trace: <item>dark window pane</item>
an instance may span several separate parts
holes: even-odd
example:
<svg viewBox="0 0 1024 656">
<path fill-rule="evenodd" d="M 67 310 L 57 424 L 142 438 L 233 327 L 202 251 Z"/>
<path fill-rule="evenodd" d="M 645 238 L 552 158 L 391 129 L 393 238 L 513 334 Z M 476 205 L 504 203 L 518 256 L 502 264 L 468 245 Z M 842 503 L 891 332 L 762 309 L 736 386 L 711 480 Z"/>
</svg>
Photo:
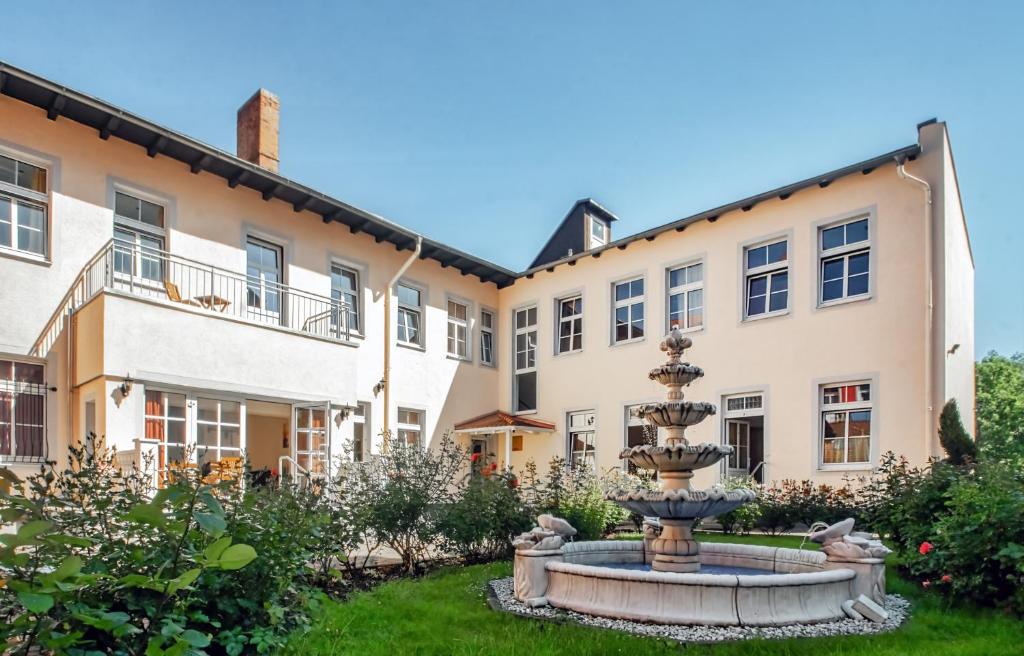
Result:
<svg viewBox="0 0 1024 656">
<path fill-rule="evenodd" d="M 763 276 L 753 278 L 749 280 L 749 296 L 753 297 L 756 296 L 762 296 L 766 293 L 767 287 L 767 277 Z"/>
<path fill-rule="evenodd" d="M 829 301 L 842 298 L 843 292 L 843 281 L 840 279 L 823 283 L 822 292 L 822 301 Z"/>
<path fill-rule="evenodd" d="M 750 269 L 767 264 L 767 247 L 759 247 L 757 248 L 749 249 L 747 252 L 747 267 Z"/>
<path fill-rule="evenodd" d="M 826 250 L 844 245 L 844 226 L 836 226 L 838 227 L 829 228 L 822 231 L 822 249 Z"/>
<path fill-rule="evenodd" d="M 517 411 L 528 411 L 536 409 L 536 372 L 517 374 L 516 378 L 517 404 Z"/>
<path fill-rule="evenodd" d="M 27 189 L 30 189 L 40 193 L 46 193 L 46 170 L 36 166 L 19 161 L 17 164 L 17 177 L 16 184 Z"/>
<path fill-rule="evenodd" d="M 779 292 L 773 292 L 770 298 L 769 311 L 778 311 L 786 309 L 788 304 L 788 291 L 781 291 Z"/>
<path fill-rule="evenodd" d="M 782 272 L 771 276 L 771 288 L 772 292 L 783 291 L 788 289 L 788 272 Z"/>
<path fill-rule="evenodd" d="M 633 320 L 642 320 L 644 317 L 644 303 L 636 303 L 631 306 L 631 312 Z"/>
<path fill-rule="evenodd" d="M 157 227 L 164 227 L 164 208 L 159 205 L 145 201 L 141 201 L 141 221 L 147 224 Z"/>
<path fill-rule="evenodd" d="M 858 253 L 849 257 L 849 271 L 850 275 L 854 275 L 868 272 L 869 266 L 869 253 Z"/>
<path fill-rule="evenodd" d="M 684 268 L 671 270 L 669 273 L 669 287 L 675 287 L 684 284 L 686 277 Z"/>
<path fill-rule="evenodd" d="M 848 282 L 848 295 L 851 296 L 866 294 L 868 290 L 869 279 L 868 274 L 853 275 L 850 276 Z"/>
<path fill-rule="evenodd" d="M 846 226 L 846 244 L 852 244 L 860 241 L 864 241 L 868 239 L 868 219 L 863 219 L 858 221 L 851 223 Z"/>
<path fill-rule="evenodd" d="M 748 304 L 748 315 L 752 316 L 760 314 L 765 312 L 765 296 L 759 296 L 757 297 L 750 297 Z"/>
<path fill-rule="evenodd" d="M 617 323 L 615 330 L 615 341 L 621 341 L 629 339 L 629 325 L 626 323 Z"/>
<path fill-rule="evenodd" d="M 630 297 L 636 297 L 643 296 L 644 292 L 644 279 L 639 279 L 631 282 L 631 286 Z"/>
<path fill-rule="evenodd" d="M 0 182 L 4 182 L 10 184 L 15 184 L 16 178 L 16 167 L 15 160 L 4 156 L 0 156 Z"/>
<path fill-rule="evenodd" d="M 133 220 L 139 220 L 139 200 L 135 198 L 119 192 L 115 193 L 115 214 L 122 217 Z"/>
<path fill-rule="evenodd" d="M 767 247 L 768 251 L 768 262 L 770 263 L 779 262 L 787 259 L 787 241 L 782 241 L 770 245 Z"/>
<path fill-rule="evenodd" d="M 618 301 L 627 299 L 629 296 L 629 283 L 621 283 L 615 285 L 615 299 Z"/>
<path fill-rule="evenodd" d="M 825 261 L 823 267 L 823 280 L 830 280 L 841 279 L 843 275 L 845 266 L 843 258 Z"/>
</svg>

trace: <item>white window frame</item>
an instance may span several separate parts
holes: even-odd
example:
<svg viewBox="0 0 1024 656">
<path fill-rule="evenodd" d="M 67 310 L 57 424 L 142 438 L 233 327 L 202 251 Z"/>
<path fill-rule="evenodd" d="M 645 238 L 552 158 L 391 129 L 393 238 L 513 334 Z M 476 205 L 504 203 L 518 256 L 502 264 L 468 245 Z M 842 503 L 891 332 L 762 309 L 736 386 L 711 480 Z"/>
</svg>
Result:
<svg viewBox="0 0 1024 656">
<path fill-rule="evenodd" d="M 858 214 L 858 215 L 818 226 L 816 230 L 818 284 L 817 289 L 817 307 L 825 307 L 871 298 L 873 290 L 873 278 L 872 271 L 874 267 L 873 248 L 874 223 L 870 214 Z M 844 227 L 844 241 L 847 226 L 864 221 L 867 227 L 867 239 L 826 249 L 824 245 L 824 235 L 827 230 Z M 851 295 L 848 289 L 850 277 L 849 270 L 850 258 L 862 254 L 867 256 L 867 273 L 858 275 L 867 275 L 867 288 L 865 292 Z M 825 264 L 839 259 L 843 260 L 843 277 L 830 280 L 842 280 L 843 293 L 840 297 L 824 300 L 825 282 Z"/>
<path fill-rule="evenodd" d="M 113 274 L 116 279 L 143 285 L 162 287 L 165 278 L 169 275 L 167 257 L 166 229 L 169 215 L 169 205 L 166 201 L 121 185 L 115 185 L 111 198 L 113 218 L 114 251 Z M 117 198 L 119 194 L 135 200 L 160 207 L 162 211 L 162 226 L 155 226 L 135 218 L 120 215 L 117 211 Z M 118 255 L 129 249 L 131 261 L 131 272 L 117 271 Z M 143 276 L 144 263 L 151 263 L 156 260 L 157 278 Z M 123 239 L 117 236 L 118 229 L 131 234 L 132 240 Z M 158 243 L 157 249 L 143 244 L 145 237 Z M 123 247 L 119 249 L 119 244 L 130 244 L 127 248 Z"/>
<path fill-rule="evenodd" d="M 395 337 L 398 344 L 407 347 L 424 350 L 426 346 L 425 333 L 425 321 L 426 289 L 422 286 L 406 280 L 401 280 L 396 283 L 394 291 L 396 302 L 396 324 Z M 417 340 L 404 340 L 400 338 L 399 333 L 400 319 L 402 312 L 413 314 L 418 318 Z M 418 292 L 420 305 L 416 306 L 402 302 L 398 293 L 398 287 L 405 287 Z"/>
<path fill-rule="evenodd" d="M 423 448 L 426 446 L 424 437 L 426 420 L 425 410 L 419 408 L 400 406 L 397 408 L 396 423 L 396 439 L 404 446 L 414 446 L 408 442 L 408 434 L 413 432 L 417 435 L 415 447 Z M 418 413 L 419 423 L 401 422 L 402 412 L 407 413 Z"/>
<path fill-rule="evenodd" d="M 184 465 L 196 458 L 195 448 L 190 451 L 189 447 L 195 445 L 195 437 L 191 425 L 193 415 L 190 395 L 182 390 L 176 390 L 156 388 L 146 388 L 143 392 L 143 428 L 142 435 L 146 435 L 145 426 L 150 420 L 159 421 L 163 428 L 163 440 L 145 437 L 153 442 L 157 451 L 157 458 L 153 465 L 157 468 L 158 479 L 163 480 L 172 464 Z M 166 397 L 171 394 L 181 396 L 184 400 L 184 417 L 171 417 L 168 413 L 168 402 Z M 145 396 L 151 393 L 161 395 L 161 415 L 149 414 L 146 407 L 147 403 Z M 169 426 L 171 422 L 182 425 L 181 442 L 168 442 Z M 176 447 L 181 449 L 184 459 L 180 461 L 172 461 L 167 455 L 167 448 Z M 163 467 L 161 467 L 161 452 L 163 456 Z"/>
<path fill-rule="evenodd" d="M 539 377 L 537 373 L 537 353 L 539 310 L 538 305 L 534 304 L 515 309 L 512 313 L 512 321 L 513 337 L 512 342 L 513 376 L 512 387 L 513 393 L 512 408 L 513 414 L 531 414 L 537 411 L 537 398 L 534 399 L 534 408 L 519 409 L 519 397 L 518 380 L 520 375 L 534 374 L 534 382 L 535 396 L 539 398 Z M 520 368 L 518 343 L 521 335 L 526 341 L 526 348 L 522 352 L 526 359 L 526 364 Z M 518 327 L 518 318 L 521 312 L 526 316 L 526 323 L 522 328 Z M 534 313 L 533 324 L 529 323 L 529 313 L 532 309 Z M 530 354 L 532 350 L 533 360 L 530 365 Z M 533 341 L 531 347 L 529 341 L 531 333 Z"/>
<path fill-rule="evenodd" d="M 610 227 L 608 222 L 593 216 L 587 213 L 588 222 L 587 229 L 587 238 L 588 250 L 599 248 L 608 244 L 610 240 Z M 594 234 L 595 225 L 601 227 L 602 236 L 599 237 Z"/>
<path fill-rule="evenodd" d="M 224 457 L 236 457 L 241 459 L 244 445 L 243 428 L 243 415 L 245 411 L 244 404 L 236 400 L 211 397 L 200 392 L 196 395 L 195 428 L 194 442 L 196 447 L 196 461 L 200 462 L 203 455 L 212 451 L 217 456 L 212 460 L 215 462 L 220 460 Z M 199 443 L 199 429 L 201 425 L 216 427 L 216 445 L 204 445 Z M 198 404 L 201 400 L 216 403 L 216 416 L 215 420 L 200 419 Z M 223 404 L 232 403 L 238 405 L 238 419 L 237 423 L 228 422 L 224 420 Z M 231 429 L 232 427 L 238 431 L 238 447 L 224 446 L 223 441 L 224 429 Z"/>
<path fill-rule="evenodd" d="M 24 153 L 0 147 L 0 156 L 42 169 L 46 176 L 45 190 L 41 192 L 14 184 L 0 181 L 0 203 L 8 204 L 10 216 L 10 246 L 0 245 L 0 254 L 7 254 L 39 261 L 48 261 L 50 254 L 51 225 L 50 194 L 53 187 L 53 178 L 55 172 L 53 163 L 36 157 L 29 156 Z M 19 203 L 31 206 L 41 210 L 43 214 L 43 225 L 41 231 L 42 253 L 18 248 L 18 232 L 20 228 L 17 209 Z"/>
<path fill-rule="evenodd" d="M 371 417 L 371 403 L 367 402 L 357 402 L 356 408 L 353 409 L 350 415 L 353 427 L 352 440 L 352 450 L 351 457 L 353 462 L 363 462 L 367 460 L 371 452 L 370 444 L 372 428 Z M 360 446 L 357 452 L 356 428 L 358 427 L 361 431 L 361 435 L 359 439 Z"/>
<path fill-rule="evenodd" d="M 582 292 L 557 298 L 555 302 L 555 322 L 554 351 L 555 355 L 563 355 L 582 352 L 583 348 L 583 328 L 584 302 Z M 567 316 L 562 316 L 562 307 L 564 303 L 579 301 L 579 311 Z M 562 328 L 564 324 L 569 324 L 569 349 L 562 350 Z M 579 336 L 579 346 L 575 348 L 572 346 L 573 338 Z M 578 326 L 578 332 L 574 331 L 574 326 Z"/>
<path fill-rule="evenodd" d="M 766 239 L 744 246 L 741 251 L 743 272 L 742 307 L 743 321 L 751 321 L 788 314 L 791 307 L 793 284 L 790 268 L 792 240 L 789 235 L 782 235 Z M 748 267 L 748 253 L 759 248 L 766 248 L 779 243 L 786 243 L 786 259 L 753 267 Z M 761 277 L 765 278 L 765 311 L 755 314 L 750 314 L 750 289 L 752 281 Z M 772 283 L 776 276 L 785 275 L 787 280 L 786 293 L 786 304 L 784 308 L 771 310 Z"/>
<path fill-rule="evenodd" d="M 875 458 L 875 447 L 877 443 L 877 416 L 875 410 L 875 402 L 877 386 L 873 379 L 858 378 L 851 380 L 840 380 L 820 383 L 817 387 L 818 457 L 818 467 L 823 470 L 836 469 L 858 469 L 871 468 Z M 862 461 L 850 461 L 850 412 L 865 411 L 869 412 L 869 431 L 867 436 L 857 436 L 857 439 L 868 438 L 867 459 Z M 825 390 L 829 388 L 841 388 L 864 385 L 868 386 L 868 400 L 860 400 L 844 402 L 840 400 L 829 401 L 825 397 Z M 826 415 L 844 413 L 844 436 L 835 438 L 825 438 Z M 825 443 L 826 439 L 844 439 L 843 458 L 842 462 L 825 462 Z"/>
<path fill-rule="evenodd" d="M 571 411 L 566 414 L 567 464 L 571 467 L 580 466 L 576 461 L 576 454 L 583 454 L 583 463 L 589 465 L 595 472 L 597 468 L 597 412 L 591 408 L 585 410 Z M 578 451 L 574 449 L 575 436 L 586 433 L 590 435 L 589 441 L 585 441 L 583 451 Z M 580 417 L 585 423 L 580 427 L 573 427 L 573 421 L 574 417 Z"/>
<path fill-rule="evenodd" d="M 678 328 L 684 332 L 698 331 L 704 328 L 706 316 L 706 309 L 707 295 L 704 290 L 705 272 L 706 268 L 703 259 L 696 259 L 666 268 L 665 277 L 666 291 L 666 330 L 670 331 L 673 327 L 671 305 L 673 296 L 682 295 L 682 321 Z M 693 267 L 700 267 L 700 279 L 694 282 L 685 282 L 675 286 L 671 286 L 671 277 L 673 272 L 681 270 L 689 271 Z M 701 303 L 699 307 L 701 311 L 701 320 L 699 324 L 691 325 L 690 321 L 691 301 L 691 294 L 700 290 Z M 686 273 L 687 279 L 690 274 Z"/>
<path fill-rule="evenodd" d="M 645 275 L 641 274 L 618 280 L 611 283 L 611 300 L 612 304 L 611 321 L 611 342 L 612 346 L 638 342 L 646 339 L 649 324 L 646 303 L 646 299 L 648 288 Z M 616 292 L 619 285 L 630 285 L 637 281 L 641 281 L 643 286 L 643 293 L 639 296 L 629 296 L 621 300 L 616 300 Z M 617 339 L 617 313 L 620 308 L 627 308 L 627 339 Z M 638 337 L 633 335 L 633 326 L 637 320 L 632 317 L 635 305 L 640 305 L 642 316 L 639 320 L 641 324 L 641 333 Z"/>
<path fill-rule="evenodd" d="M 331 318 L 331 331 L 333 336 L 337 337 L 360 336 L 364 335 L 362 309 L 362 283 L 363 275 L 360 268 L 332 259 L 330 263 L 331 297 L 333 302 L 348 303 L 350 307 L 346 310 L 340 307 L 336 309 L 332 307 Z M 334 285 L 336 270 L 338 275 L 351 274 L 354 278 L 354 288 L 350 293 Z M 343 297 L 351 295 L 351 301 Z M 335 298 L 336 294 L 342 298 Z M 354 322 L 355 326 L 349 325 Z"/>
<path fill-rule="evenodd" d="M 9 363 L 12 368 L 12 379 L 0 379 L 0 391 L 4 392 L 9 398 L 0 402 L 6 404 L 9 415 L 9 426 L 10 454 L 0 454 L 0 463 L 33 462 L 41 462 L 45 460 L 48 454 L 47 415 L 47 402 L 46 367 L 44 363 L 26 361 L 9 358 L 0 358 L 0 362 Z M 26 426 L 31 426 L 40 430 L 42 443 L 42 454 L 35 456 L 28 456 L 19 454 L 17 436 L 19 425 Z M 40 424 L 19 423 L 17 413 L 18 396 L 28 394 L 39 397 L 41 404 Z M 17 374 L 14 370 L 19 365 L 24 366 L 39 367 L 42 373 L 42 383 L 17 382 Z"/>
<path fill-rule="evenodd" d="M 485 366 L 492 367 L 497 367 L 497 337 L 498 313 L 490 308 L 481 308 L 480 313 L 480 328 L 479 332 L 480 336 L 480 363 Z M 485 335 L 490 338 L 490 343 L 488 348 L 484 348 Z M 485 315 L 490 317 L 490 326 L 484 320 Z M 489 356 L 485 359 L 485 353 Z"/>
<path fill-rule="evenodd" d="M 287 301 L 285 290 L 285 247 L 281 244 L 256 234 L 247 234 L 245 238 L 246 262 L 246 308 L 248 317 L 256 321 L 267 323 L 283 323 L 285 318 L 285 309 Z M 278 265 L 276 269 L 278 281 L 274 283 L 266 281 L 265 274 L 271 270 L 261 265 L 257 268 L 258 276 L 251 276 L 248 271 L 249 267 L 248 247 L 251 244 L 270 250 L 276 250 L 278 257 Z M 277 296 L 277 310 L 271 310 L 267 308 L 267 292 L 270 288 Z M 259 291 L 259 305 L 249 303 L 249 287 L 256 287 Z"/>
<path fill-rule="evenodd" d="M 449 295 L 446 300 L 446 320 L 447 327 L 446 338 L 446 350 L 448 357 L 463 361 L 472 361 L 472 332 L 471 328 L 473 308 L 472 304 L 460 298 Z M 465 319 L 460 319 L 452 315 L 453 305 L 464 309 Z M 460 328 L 464 329 L 465 335 L 463 340 L 458 340 L 458 333 Z M 455 352 L 451 349 L 454 332 L 454 338 Z M 460 342 L 463 352 L 459 352 Z"/>
</svg>

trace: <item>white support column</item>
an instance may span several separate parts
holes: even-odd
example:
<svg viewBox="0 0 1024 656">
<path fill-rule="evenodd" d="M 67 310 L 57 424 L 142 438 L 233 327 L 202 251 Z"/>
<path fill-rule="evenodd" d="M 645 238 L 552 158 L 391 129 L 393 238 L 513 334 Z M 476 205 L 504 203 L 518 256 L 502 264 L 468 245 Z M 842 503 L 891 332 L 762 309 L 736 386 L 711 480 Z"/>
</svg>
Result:
<svg viewBox="0 0 1024 656">
<path fill-rule="evenodd" d="M 504 466 L 507 470 L 511 466 L 512 446 L 512 439 L 513 429 L 508 427 L 505 431 L 505 459 Z"/>
</svg>

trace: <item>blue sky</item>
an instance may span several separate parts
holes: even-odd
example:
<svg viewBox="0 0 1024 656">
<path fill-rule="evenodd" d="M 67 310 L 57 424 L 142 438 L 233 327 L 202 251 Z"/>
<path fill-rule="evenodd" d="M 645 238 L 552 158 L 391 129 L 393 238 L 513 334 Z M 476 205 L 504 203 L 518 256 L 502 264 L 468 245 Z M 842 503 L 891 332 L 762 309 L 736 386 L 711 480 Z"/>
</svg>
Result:
<svg viewBox="0 0 1024 656">
<path fill-rule="evenodd" d="M 259 85 L 282 97 L 282 174 L 514 270 L 527 265 L 576 198 L 592 196 L 619 215 L 618 237 L 915 142 L 915 124 L 935 115 L 949 124 L 977 266 L 977 353 L 1024 351 L 1024 240 L 1018 198 L 1024 184 L 1019 154 L 1024 151 L 1024 3 L 869 2 L 841 3 L 547 2 L 302 2 L 48 3 L 45 11 L 29 2 L 4 5 L 5 25 L 0 58 L 99 97 L 231 152 L 234 148 L 234 111 Z"/>
</svg>

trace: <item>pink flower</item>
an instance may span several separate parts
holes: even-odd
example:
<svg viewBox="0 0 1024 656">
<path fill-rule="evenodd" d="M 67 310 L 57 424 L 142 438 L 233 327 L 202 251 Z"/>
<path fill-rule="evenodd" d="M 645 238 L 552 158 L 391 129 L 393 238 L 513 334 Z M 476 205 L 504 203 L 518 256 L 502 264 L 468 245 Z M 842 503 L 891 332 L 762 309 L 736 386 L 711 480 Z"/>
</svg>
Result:
<svg viewBox="0 0 1024 656">
<path fill-rule="evenodd" d="M 478 453 L 473 453 L 471 456 L 471 462 L 477 462 L 479 459 L 480 454 Z"/>
<path fill-rule="evenodd" d="M 952 581 L 952 577 L 950 575 L 946 574 L 941 577 L 941 582 L 944 583 L 949 583 Z"/>
<path fill-rule="evenodd" d="M 927 588 L 929 588 L 931 584 L 930 580 L 926 580 L 922 582 L 922 587 Z"/>
<path fill-rule="evenodd" d="M 921 555 L 926 555 L 933 549 L 933 545 L 926 541 L 921 543 L 918 550 Z"/>
</svg>

